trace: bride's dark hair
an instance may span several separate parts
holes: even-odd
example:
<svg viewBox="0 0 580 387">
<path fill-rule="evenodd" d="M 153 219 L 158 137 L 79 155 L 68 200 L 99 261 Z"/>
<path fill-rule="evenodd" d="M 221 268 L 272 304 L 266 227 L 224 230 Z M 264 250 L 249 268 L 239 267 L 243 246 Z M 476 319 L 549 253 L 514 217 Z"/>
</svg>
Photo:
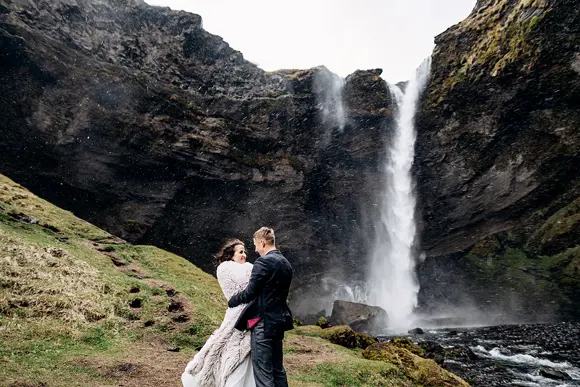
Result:
<svg viewBox="0 0 580 387">
<path fill-rule="evenodd" d="M 228 239 L 225 243 L 220 250 L 215 256 L 216 260 L 218 264 L 232 259 L 234 255 L 235 249 L 236 246 L 240 245 L 244 246 L 244 244 L 241 240 L 237 239 Z"/>
</svg>

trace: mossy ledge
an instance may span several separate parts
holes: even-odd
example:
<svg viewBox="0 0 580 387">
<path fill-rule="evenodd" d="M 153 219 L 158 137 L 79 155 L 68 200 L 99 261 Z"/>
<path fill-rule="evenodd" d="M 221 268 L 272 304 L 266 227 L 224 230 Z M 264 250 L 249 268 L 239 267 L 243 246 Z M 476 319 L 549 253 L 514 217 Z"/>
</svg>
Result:
<svg viewBox="0 0 580 387">
<path fill-rule="evenodd" d="M 435 106 L 444 100 L 445 95 L 459 83 L 466 82 L 473 82 L 485 76 L 498 77 L 508 66 L 517 62 L 523 70 L 529 69 L 533 66 L 535 58 L 539 55 L 540 43 L 533 33 L 547 13 L 551 11 L 551 0 L 519 0 L 515 2 L 508 0 L 490 0 L 464 20 L 436 39 L 438 45 L 434 51 L 433 56 L 444 56 L 450 72 L 442 84 L 441 90 L 433 89 L 429 92 Z M 444 52 L 439 44 L 442 39 L 451 39 L 460 35 L 469 38 L 469 51 L 460 46 L 467 42 L 458 42 L 454 43 L 446 40 L 453 47 L 445 47 Z"/>
</svg>

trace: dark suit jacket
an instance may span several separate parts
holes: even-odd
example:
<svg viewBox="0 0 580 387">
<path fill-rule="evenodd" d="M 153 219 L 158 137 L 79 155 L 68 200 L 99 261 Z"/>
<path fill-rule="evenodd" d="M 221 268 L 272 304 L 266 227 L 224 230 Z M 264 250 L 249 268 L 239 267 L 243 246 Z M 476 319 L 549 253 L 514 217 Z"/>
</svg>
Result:
<svg viewBox="0 0 580 387">
<path fill-rule="evenodd" d="M 293 328 L 293 321 L 291 312 L 287 304 L 287 299 L 292 277 L 292 267 L 286 258 L 277 250 L 272 250 L 255 261 L 248 285 L 245 290 L 231 297 L 228 303 L 229 308 L 248 303 L 236 325 L 239 330 L 247 329 L 246 321 L 251 318 L 260 317 L 264 320 L 265 335 L 269 337 L 281 337 L 285 331 Z"/>
</svg>

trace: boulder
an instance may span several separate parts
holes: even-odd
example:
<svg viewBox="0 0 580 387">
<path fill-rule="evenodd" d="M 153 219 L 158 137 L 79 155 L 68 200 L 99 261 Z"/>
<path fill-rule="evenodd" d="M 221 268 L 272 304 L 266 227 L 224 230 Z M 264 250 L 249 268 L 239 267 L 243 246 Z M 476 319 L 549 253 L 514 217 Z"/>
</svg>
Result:
<svg viewBox="0 0 580 387">
<path fill-rule="evenodd" d="M 564 381 L 565 380 L 572 380 L 572 378 L 566 373 L 565 372 L 554 369 L 553 369 L 546 367 L 542 367 L 539 372 L 540 376 L 551 379 Z"/>
<path fill-rule="evenodd" d="M 329 320 L 330 325 L 347 325 L 357 332 L 367 333 L 387 325 L 388 321 L 388 316 L 386 311 L 380 307 L 365 305 L 366 304 L 337 300 L 333 304 L 333 310 Z"/>
</svg>

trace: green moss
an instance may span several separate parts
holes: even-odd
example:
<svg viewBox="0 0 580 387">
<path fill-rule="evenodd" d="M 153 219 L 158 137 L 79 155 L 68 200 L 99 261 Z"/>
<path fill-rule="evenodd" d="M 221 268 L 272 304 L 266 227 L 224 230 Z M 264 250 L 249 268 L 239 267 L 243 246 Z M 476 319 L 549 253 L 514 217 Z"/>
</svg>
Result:
<svg viewBox="0 0 580 387">
<path fill-rule="evenodd" d="M 566 244 L 575 242 L 580 235 L 580 198 L 578 198 L 571 203 L 558 211 L 539 227 L 537 231 L 533 233 L 528 242 L 528 248 L 541 254 L 542 253 L 560 250 L 567 247 Z M 561 241 L 564 243 L 559 243 Z"/>
<path fill-rule="evenodd" d="M 321 317 L 317 320 L 316 325 L 322 328 L 326 328 L 328 325 L 329 324 L 327 319 L 325 317 Z"/>
<path fill-rule="evenodd" d="M 552 274 L 559 286 L 560 286 L 569 290 L 580 291 L 580 246 L 571 248 L 559 254 L 552 256 L 544 256 L 540 258 L 540 263 L 546 271 Z"/>
<path fill-rule="evenodd" d="M 390 341 L 397 347 L 405 349 L 414 354 L 418 356 L 424 356 L 425 352 L 422 348 L 415 344 L 410 340 L 407 338 L 394 338 Z"/>
<path fill-rule="evenodd" d="M 392 342 L 387 343 L 376 343 L 368 347 L 363 353 L 363 357 L 370 360 L 381 361 L 399 366 L 410 380 L 417 385 L 428 387 L 429 386 L 437 387 L 444 386 L 469 386 L 464 381 L 452 374 L 442 369 L 432 360 L 428 359 L 424 359 L 403 348 Z"/>
<path fill-rule="evenodd" d="M 480 13 L 475 13 L 458 25 L 454 33 L 459 35 L 464 34 L 468 36 L 477 34 L 478 38 L 473 40 L 473 47 L 467 51 L 460 47 L 447 47 L 444 54 L 441 50 L 435 49 L 434 56 L 449 55 L 447 61 L 452 69 L 443 81 L 441 90 L 433 90 L 430 94 L 431 104 L 436 105 L 442 102 L 447 93 L 459 84 L 469 80 L 474 81 L 486 75 L 497 76 L 511 64 L 520 61 L 529 67 L 533 63 L 539 52 L 539 43 L 531 37 L 531 33 L 550 10 L 549 2 L 545 1 L 518 0 L 515 4 L 509 0 L 496 0 L 490 2 L 489 6 Z M 533 16 L 528 19 L 521 18 L 524 11 L 533 12 Z"/>
<path fill-rule="evenodd" d="M 469 252 L 470 256 L 475 257 L 479 257 L 483 258 L 497 254 L 501 247 L 501 245 L 496 236 L 490 236 L 479 241 L 471 248 Z"/>
<path fill-rule="evenodd" d="M 362 386 L 399 387 L 412 386 L 398 368 L 390 364 L 375 362 L 369 362 L 362 359 L 351 360 L 347 362 L 341 362 L 333 364 L 319 364 L 308 368 L 310 369 L 295 378 L 296 381 L 301 382 L 315 383 L 319 385 L 331 387 L 338 386 Z"/>
<path fill-rule="evenodd" d="M 346 348 L 361 348 L 363 349 L 376 342 L 376 340 L 370 336 L 366 334 L 355 332 L 348 326 L 337 326 L 324 329 L 317 326 L 303 326 L 296 329 L 296 333 L 306 336 L 319 337 L 327 340 L 334 344 L 340 345 Z"/>
</svg>

